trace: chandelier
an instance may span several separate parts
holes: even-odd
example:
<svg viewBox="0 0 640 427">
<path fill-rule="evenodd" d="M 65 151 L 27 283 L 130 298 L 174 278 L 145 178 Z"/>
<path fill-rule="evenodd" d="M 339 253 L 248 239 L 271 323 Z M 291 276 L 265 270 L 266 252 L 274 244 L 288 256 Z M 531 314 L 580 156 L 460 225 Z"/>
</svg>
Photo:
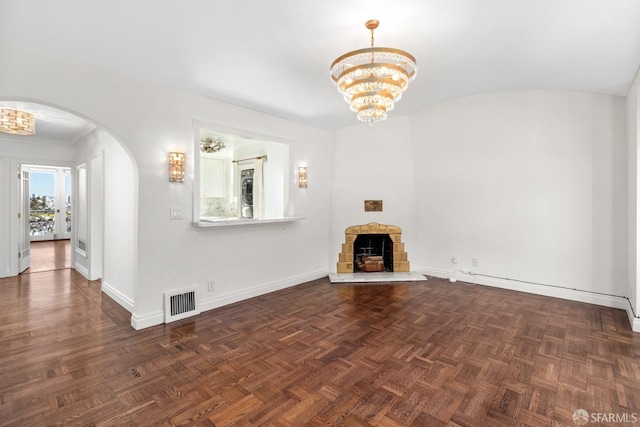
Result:
<svg viewBox="0 0 640 427">
<path fill-rule="evenodd" d="M 35 133 L 35 116 L 30 113 L 13 109 L 0 109 L 0 132 L 21 135 L 31 135 Z"/>
<path fill-rule="evenodd" d="M 210 137 L 206 137 L 208 138 L 201 139 L 200 147 L 202 152 L 209 153 L 214 153 L 219 151 L 226 147 L 221 139 L 215 140 L 215 141 Z"/>
<path fill-rule="evenodd" d="M 379 20 L 368 20 L 365 25 L 371 32 L 371 47 L 348 52 L 335 60 L 331 65 L 330 74 L 338 89 L 343 95 L 351 110 L 356 113 L 359 120 L 372 124 L 387 119 L 387 112 L 393 110 L 395 102 L 401 99 L 402 94 L 416 75 L 417 67 L 415 58 L 407 52 L 397 49 L 381 47 L 374 47 L 374 31 L 379 25 Z"/>
</svg>

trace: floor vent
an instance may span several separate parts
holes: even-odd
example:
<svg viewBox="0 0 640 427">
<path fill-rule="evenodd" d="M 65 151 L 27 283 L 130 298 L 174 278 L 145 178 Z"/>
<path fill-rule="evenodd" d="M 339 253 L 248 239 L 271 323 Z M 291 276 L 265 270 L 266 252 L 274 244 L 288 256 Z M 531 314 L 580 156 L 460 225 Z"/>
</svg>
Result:
<svg viewBox="0 0 640 427">
<path fill-rule="evenodd" d="M 165 305 L 164 309 L 165 319 L 165 323 L 167 323 L 196 315 L 200 313 L 197 295 L 197 288 L 184 289 L 165 292 Z"/>
</svg>

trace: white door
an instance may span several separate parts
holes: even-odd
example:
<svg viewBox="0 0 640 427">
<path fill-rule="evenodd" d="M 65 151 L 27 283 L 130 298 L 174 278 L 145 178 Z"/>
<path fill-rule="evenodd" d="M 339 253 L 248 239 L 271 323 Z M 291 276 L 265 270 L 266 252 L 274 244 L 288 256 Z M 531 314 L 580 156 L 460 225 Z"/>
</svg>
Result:
<svg viewBox="0 0 640 427">
<path fill-rule="evenodd" d="M 71 234 L 70 185 L 70 169 L 59 167 L 35 166 L 23 166 L 24 170 L 30 172 L 30 188 L 28 193 L 30 197 L 30 231 L 31 241 L 69 239 Z"/>
<path fill-rule="evenodd" d="M 57 207 L 57 211 L 58 218 L 57 220 L 56 239 L 71 239 L 71 168 L 58 168 L 57 189 L 57 197 L 60 201 Z"/>
<path fill-rule="evenodd" d="M 19 179 L 19 204 L 18 220 L 19 240 L 19 251 L 18 255 L 19 261 L 19 273 L 23 272 L 30 267 L 30 202 L 29 191 L 30 187 L 29 183 L 30 177 L 30 172 L 24 167 L 20 165 L 20 170 L 18 175 Z"/>
</svg>

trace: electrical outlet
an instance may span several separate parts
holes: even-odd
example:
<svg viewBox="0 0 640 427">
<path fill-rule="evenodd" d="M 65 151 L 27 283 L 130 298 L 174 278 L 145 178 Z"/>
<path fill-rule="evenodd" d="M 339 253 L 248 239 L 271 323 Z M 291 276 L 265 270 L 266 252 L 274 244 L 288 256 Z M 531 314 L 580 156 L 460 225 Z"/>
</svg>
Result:
<svg viewBox="0 0 640 427">
<path fill-rule="evenodd" d="M 213 280 L 209 280 L 207 283 L 208 287 L 208 292 L 214 292 L 215 290 L 215 282 Z"/>
<path fill-rule="evenodd" d="M 171 208 L 170 211 L 170 219 L 173 220 L 179 220 L 183 219 L 182 209 L 180 208 Z"/>
<path fill-rule="evenodd" d="M 476 258 L 472 258 L 472 266 L 477 267 L 479 266 L 479 260 Z"/>
<path fill-rule="evenodd" d="M 452 264 L 457 264 L 457 258 L 456 256 L 452 256 L 451 261 Z"/>
</svg>

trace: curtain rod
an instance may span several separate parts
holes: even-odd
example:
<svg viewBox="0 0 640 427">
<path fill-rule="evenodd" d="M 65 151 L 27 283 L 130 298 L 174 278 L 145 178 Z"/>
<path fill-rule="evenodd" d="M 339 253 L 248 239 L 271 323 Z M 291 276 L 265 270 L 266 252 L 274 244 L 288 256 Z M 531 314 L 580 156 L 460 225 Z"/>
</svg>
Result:
<svg viewBox="0 0 640 427">
<path fill-rule="evenodd" d="M 263 155 L 261 156 L 250 158 L 241 159 L 237 160 L 233 160 L 232 163 L 236 163 L 248 160 L 254 160 L 265 159 L 263 160 L 267 161 L 267 155 Z"/>
</svg>

